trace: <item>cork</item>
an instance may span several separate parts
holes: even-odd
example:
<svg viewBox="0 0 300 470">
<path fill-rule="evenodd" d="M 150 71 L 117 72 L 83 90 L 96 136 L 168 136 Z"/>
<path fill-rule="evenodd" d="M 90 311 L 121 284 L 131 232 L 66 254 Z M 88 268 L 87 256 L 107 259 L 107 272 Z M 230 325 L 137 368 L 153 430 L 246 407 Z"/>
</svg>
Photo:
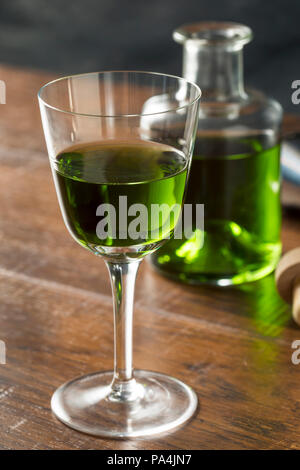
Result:
<svg viewBox="0 0 300 470">
<path fill-rule="evenodd" d="M 281 297 L 287 302 L 292 305 L 292 311 L 293 317 L 296 323 L 300 326 L 300 247 L 288 252 L 282 257 L 277 267 L 275 274 L 275 278 L 278 292 Z"/>
</svg>

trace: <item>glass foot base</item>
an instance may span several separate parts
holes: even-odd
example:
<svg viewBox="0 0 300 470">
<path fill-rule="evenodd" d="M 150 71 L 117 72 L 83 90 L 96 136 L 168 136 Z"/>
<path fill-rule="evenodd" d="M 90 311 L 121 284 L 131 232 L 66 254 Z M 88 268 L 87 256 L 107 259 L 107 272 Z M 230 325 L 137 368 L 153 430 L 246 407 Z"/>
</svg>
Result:
<svg viewBox="0 0 300 470">
<path fill-rule="evenodd" d="M 56 390 L 51 401 L 52 410 L 58 419 L 70 427 L 82 432 L 93 435 L 111 438 L 124 438 L 148 436 L 169 431 L 185 423 L 194 413 L 197 407 L 197 396 L 191 388 L 178 380 L 160 373 L 136 370 L 134 374 L 136 382 L 137 397 L 131 401 L 119 401 L 112 393 L 111 385 L 113 377 L 113 372 L 106 372 L 91 374 L 75 379 L 63 385 Z"/>
</svg>

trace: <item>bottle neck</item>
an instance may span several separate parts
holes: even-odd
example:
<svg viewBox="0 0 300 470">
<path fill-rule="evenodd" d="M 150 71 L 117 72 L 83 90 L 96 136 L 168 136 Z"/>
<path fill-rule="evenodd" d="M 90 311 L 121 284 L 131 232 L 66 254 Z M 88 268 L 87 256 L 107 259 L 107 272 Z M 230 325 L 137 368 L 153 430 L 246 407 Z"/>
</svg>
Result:
<svg viewBox="0 0 300 470">
<path fill-rule="evenodd" d="M 187 40 L 184 45 L 183 66 L 183 76 L 187 79 L 198 84 L 202 92 L 202 102 L 214 102 L 237 101 L 246 97 L 243 80 L 243 47 L 227 47 L 217 46 L 219 47 L 198 45 L 192 40 Z"/>
</svg>

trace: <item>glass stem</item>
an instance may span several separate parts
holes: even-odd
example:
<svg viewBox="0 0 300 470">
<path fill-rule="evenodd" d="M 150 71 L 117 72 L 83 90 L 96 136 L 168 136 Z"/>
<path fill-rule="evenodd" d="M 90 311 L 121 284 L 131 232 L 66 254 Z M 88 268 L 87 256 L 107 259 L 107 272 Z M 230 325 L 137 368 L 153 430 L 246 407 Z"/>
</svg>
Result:
<svg viewBox="0 0 300 470">
<path fill-rule="evenodd" d="M 139 395 L 141 391 L 137 385 L 133 375 L 132 354 L 132 338 L 134 292 L 136 276 L 141 260 L 135 260 L 128 262 L 117 262 L 105 261 L 110 274 L 114 308 L 114 376 L 111 386 L 112 390 L 110 396 L 110 400 L 123 402 L 135 400 Z"/>
</svg>

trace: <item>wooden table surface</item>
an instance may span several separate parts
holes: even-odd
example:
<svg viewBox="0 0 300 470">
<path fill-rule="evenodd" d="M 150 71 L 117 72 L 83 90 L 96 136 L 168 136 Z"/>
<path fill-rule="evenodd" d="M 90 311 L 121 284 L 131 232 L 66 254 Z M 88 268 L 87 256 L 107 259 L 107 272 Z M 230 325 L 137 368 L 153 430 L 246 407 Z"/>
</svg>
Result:
<svg viewBox="0 0 300 470">
<path fill-rule="evenodd" d="M 143 263 L 138 277 L 135 310 L 134 351 L 136 368 L 152 369 L 176 376 L 192 386 L 198 394 L 200 406 L 196 415 L 187 425 L 173 433 L 151 439 L 139 439 L 123 441 L 104 440 L 73 431 L 56 420 L 51 413 L 49 400 L 56 387 L 73 377 L 93 371 L 111 369 L 113 350 L 112 302 L 108 276 L 103 262 L 76 244 L 65 229 L 59 210 L 45 148 L 36 96 L 39 87 L 52 76 L 0 65 L 0 79 L 5 81 L 7 89 L 7 104 L 0 106 L 0 337 L 7 345 L 7 363 L 0 366 L 0 448 L 7 449 L 275 449 L 300 448 L 300 367 L 291 363 L 291 343 L 300 337 L 300 331 L 291 319 L 290 308 L 281 301 L 276 292 L 273 274 L 258 282 L 235 288 L 190 287 L 167 280 L 155 273 L 147 262 Z M 282 236 L 284 251 L 300 245 L 300 209 L 292 205 L 300 201 L 300 190 L 285 185 L 283 195 L 285 203 Z M 287 129 L 300 128 L 299 120 L 291 118 L 287 120 Z"/>
</svg>

